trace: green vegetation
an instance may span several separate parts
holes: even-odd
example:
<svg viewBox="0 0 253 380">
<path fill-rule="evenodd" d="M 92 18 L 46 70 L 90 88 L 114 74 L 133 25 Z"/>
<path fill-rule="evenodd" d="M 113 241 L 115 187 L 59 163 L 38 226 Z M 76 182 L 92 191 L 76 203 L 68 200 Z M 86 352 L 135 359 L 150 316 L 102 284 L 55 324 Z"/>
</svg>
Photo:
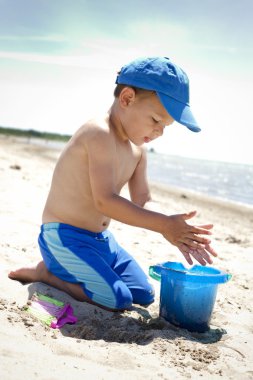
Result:
<svg viewBox="0 0 253 380">
<path fill-rule="evenodd" d="M 71 136 L 70 135 L 54 133 L 36 131 L 31 129 L 27 130 L 17 129 L 18 128 L 1 127 L 0 125 L 0 134 L 10 135 L 15 136 L 22 137 L 35 138 L 39 138 L 49 140 L 61 141 L 65 142 L 69 140 Z"/>
</svg>

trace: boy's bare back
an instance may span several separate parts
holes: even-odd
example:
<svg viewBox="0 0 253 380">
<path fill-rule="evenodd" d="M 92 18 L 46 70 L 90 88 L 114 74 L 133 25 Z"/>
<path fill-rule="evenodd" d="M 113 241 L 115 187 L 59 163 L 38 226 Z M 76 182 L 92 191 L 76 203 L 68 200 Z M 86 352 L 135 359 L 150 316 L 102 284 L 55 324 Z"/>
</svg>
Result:
<svg viewBox="0 0 253 380">
<path fill-rule="evenodd" d="M 145 159 L 142 148 L 136 146 L 128 140 L 124 141 L 118 136 L 117 132 L 111 123 L 107 114 L 103 119 L 90 121 L 83 125 L 73 136 L 67 144 L 58 161 L 54 171 L 51 187 L 44 210 L 42 219 L 43 223 L 56 222 L 65 223 L 95 232 L 100 232 L 108 228 L 111 219 L 97 210 L 95 197 L 97 197 L 99 190 L 102 190 L 101 186 L 105 187 L 105 191 L 112 191 L 119 195 L 122 188 L 129 180 L 133 175 L 137 166 L 140 161 Z M 100 189 L 96 188 L 100 183 L 93 183 L 98 176 L 101 183 Z M 113 180 L 110 183 L 108 176 Z"/>
</svg>

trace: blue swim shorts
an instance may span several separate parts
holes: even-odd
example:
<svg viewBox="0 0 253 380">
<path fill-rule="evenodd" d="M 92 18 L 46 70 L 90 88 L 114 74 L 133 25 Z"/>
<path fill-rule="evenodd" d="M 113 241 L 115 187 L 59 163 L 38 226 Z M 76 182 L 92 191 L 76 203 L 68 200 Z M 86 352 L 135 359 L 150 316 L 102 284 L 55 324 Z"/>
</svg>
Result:
<svg viewBox="0 0 253 380">
<path fill-rule="evenodd" d="M 116 241 L 112 233 L 107 230 L 100 233 L 95 233 L 63 223 L 48 223 L 42 225 L 38 241 L 42 256 L 47 269 L 56 276 L 65 281 L 72 283 L 77 283 L 81 285 L 85 294 L 93 301 L 103 306 L 114 309 L 127 309 L 131 307 L 132 303 L 136 304 L 145 305 L 152 303 L 154 300 L 154 290 L 146 275 L 138 264 L 131 255 L 124 250 Z"/>
</svg>

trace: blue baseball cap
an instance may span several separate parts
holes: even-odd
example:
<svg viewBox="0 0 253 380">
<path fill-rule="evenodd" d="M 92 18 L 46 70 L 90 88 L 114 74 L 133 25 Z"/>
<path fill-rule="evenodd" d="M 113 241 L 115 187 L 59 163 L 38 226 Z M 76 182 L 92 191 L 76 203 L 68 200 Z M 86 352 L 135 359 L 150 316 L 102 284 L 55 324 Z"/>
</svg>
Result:
<svg viewBox="0 0 253 380">
<path fill-rule="evenodd" d="M 167 57 L 146 57 L 137 59 L 122 67 L 116 79 L 116 84 L 123 84 L 140 88 L 152 91 L 155 91 L 161 102 L 169 114 L 178 122 L 194 132 L 198 132 L 201 130 L 198 125 L 191 111 L 189 103 L 189 81 L 188 77 L 184 71 Z"/>
</svg>

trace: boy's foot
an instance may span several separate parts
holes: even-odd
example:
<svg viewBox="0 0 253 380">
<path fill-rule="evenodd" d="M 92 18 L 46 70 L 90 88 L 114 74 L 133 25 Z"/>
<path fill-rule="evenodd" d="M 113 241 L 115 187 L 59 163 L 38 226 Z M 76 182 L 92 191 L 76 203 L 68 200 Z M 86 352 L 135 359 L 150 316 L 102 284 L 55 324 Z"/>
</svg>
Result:
<svg viewBox="0 0 253 380">
<path fill-rule="evenodd" d="M 48 271 L 47 270 L 42 260 L 40 263 L 33 267 L 27 267 L 18 269 L 9 273 L 8 276 L 10 279 L 19 281 L 23 283 L 40 282 L 38 281 L 43 282 L 47 276 L 46 276 Z"/>
<path fill-rule="evenodd" d="M 79 284 L 69 283 L 62 280 L 51 273 L 47 269 L 43 261 L 40 261 L 36 266 L 32 267 L 27 267 L 18 269 L 9 273 L 8 277 L 13 280 L 19 281 L 23 283 L 41 282 L 54 287 L 67 293 L 79 301 L 86 301 L 92 303 L 92 301 L 84 294 L 83 290 Z"/>
</svg>

